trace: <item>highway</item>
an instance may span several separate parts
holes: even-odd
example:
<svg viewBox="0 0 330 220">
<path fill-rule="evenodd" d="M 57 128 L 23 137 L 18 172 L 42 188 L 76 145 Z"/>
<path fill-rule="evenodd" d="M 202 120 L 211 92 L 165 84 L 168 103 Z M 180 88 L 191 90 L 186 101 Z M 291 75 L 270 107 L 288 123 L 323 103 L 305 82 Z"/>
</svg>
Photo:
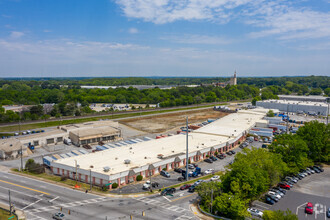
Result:
<svg viewBox="0 0 330 220">
<path fill-rule="evenodd" d="M 197 219 L 189 209 L 189 205 L 198 195 L 185 192 L 177 192 L 172 196 L 165 197 L 158 195 L 152 195 L 145 197 L 136 197 L 128 198 L 100 196 L 87 193 L 37 180 L 22 176 L 10 173 L 0 172 L 0 202 L 8 204 L 8 191 L 11 190 L 11 200 L 14 207 L 24 210 L 27 215 L 27 219 L 51 219 L 52 214 L 59 211 L 62 206 L 62 212 L 66 215 L 66 219 L 130 219 L 131 214 L 134 219 Z M 68 214 L 70 209 L 70 215 Z M 142 216 L 143 212 L 145 216 Z"/>
</svg>

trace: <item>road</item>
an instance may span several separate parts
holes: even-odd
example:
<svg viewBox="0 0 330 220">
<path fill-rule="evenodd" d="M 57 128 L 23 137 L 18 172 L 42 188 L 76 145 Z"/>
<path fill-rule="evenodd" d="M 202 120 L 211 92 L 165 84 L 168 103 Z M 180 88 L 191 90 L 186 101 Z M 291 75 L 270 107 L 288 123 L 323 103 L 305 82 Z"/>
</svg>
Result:
<svg viewBox="0 0 330 220">
<path fill-rule="evenodd" d="M 148 197 L 118 198 L 99 196 L 63 187 L 10 173 L 0 172 L 0 202 L 8 204 L 8 191 L 11 190 L 11 200 L 16 208 L 22 209 L 26 212 L 28 219 L 50 219 L 52 214 L 59 211 L 61 206 L 63 213 L 65 213 L 68 219 L 106 219 L 129 219 L 130 215 L 135 219 L 196 219 L 189 208 L 189 201 L 196 198 L 196 194 L 189 194 L 186 192 L 177 192 L 173 197 L 169 198 L 158 195 L 153 195 Z M 142 217 L 142 212 L 145 212 L 145 217 Z M 69 209 L 71 214 L 68 215 Z"/>
<path fill-rule="evenodd" d="M 190 209 L 190 205 L 196 200 L 197 194 L 179 190 L 171 196 L 162 196 L 155 194 L 142 197 L 122 197 L 118 195 L 114 195 L 100 196 L 87 193 L 26 177 L 15 174 L 0 171 L 0 202 L 8 205 L 8 191 L 11 190 L 11 200 L 16 208 L 22 209 L 26 212 L 28 219 L 50 219 L 52 214 L 59 211 L 62 206 L 62 212 L 66 214 L 67 218 L 75 220 L 82 219 L 130 219 L 131 214 L 134 219 L 173 219 L 179 220 L 190 219 L 197 219 Z M 211 164 L 205 164 L 205 166 L 216 168 L 222 168 L 231 160 L 235 158 L 230 156 L 230 159 L 221 161 Z M 141 216 L 143 212 L 146 216 Z M 256 143 L 254 145 L 261 145 Z M 70 216 L 68 213 L 70 209 Z"/>
</svg>

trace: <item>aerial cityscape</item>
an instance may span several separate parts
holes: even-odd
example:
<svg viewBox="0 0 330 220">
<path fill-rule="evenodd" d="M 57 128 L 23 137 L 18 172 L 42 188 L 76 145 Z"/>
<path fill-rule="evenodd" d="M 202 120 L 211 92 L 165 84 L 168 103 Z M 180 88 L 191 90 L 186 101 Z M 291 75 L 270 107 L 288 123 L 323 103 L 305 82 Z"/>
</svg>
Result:
<svg viewBox="0 0 330 220">
<path fill-rule="evenodd" d="M 35 220 L 57 219 L 84 220 L 96 219 L 205 220 L 213 219 L 318 220 L 330 219 L 330 127 L 329 123 L 330 107 L 330 2 L 326 0 L 312 1 L 266 0 L 190 0 L 182 1 L 160 0 L 105 0 L 91 1 L 0 0 L 0 219 Z"/>
</svg>

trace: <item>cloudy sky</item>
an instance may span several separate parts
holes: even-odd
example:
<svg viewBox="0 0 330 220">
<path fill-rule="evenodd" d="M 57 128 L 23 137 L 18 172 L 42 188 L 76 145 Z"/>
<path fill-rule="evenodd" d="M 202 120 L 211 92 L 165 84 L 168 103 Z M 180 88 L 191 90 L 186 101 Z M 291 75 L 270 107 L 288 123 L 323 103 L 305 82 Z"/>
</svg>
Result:
<svg viewBox="0 0 330 220">
<path fill-rule="evenodd" d="M 52 76 L 56 77 L 69 76 L 187 76 L 231 76 L 236 69 L 239 76 L 261 76 L 330 75 L 330 0 L 55 0 L 0 0 L 0 77 Z"/>
</svg>

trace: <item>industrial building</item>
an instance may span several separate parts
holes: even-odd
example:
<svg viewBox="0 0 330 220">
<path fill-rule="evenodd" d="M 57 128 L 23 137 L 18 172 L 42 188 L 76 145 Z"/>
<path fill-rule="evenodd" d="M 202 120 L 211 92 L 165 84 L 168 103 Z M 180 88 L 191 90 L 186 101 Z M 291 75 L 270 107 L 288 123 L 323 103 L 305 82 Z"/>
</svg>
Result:
<svg viewBox="0 0 330 220">
<path fill-rule="evenodd" d="M 21 155 L 21 151 L 23 152 L 23 156 L 27 156 L 27 146 L 24 146 L 20 141 L 15 138 L 10 138 L 6 139 L 0 139 L 0 159 L 12 159 L 17 158 Z"/>
<path fill-rule="evenodd" d="M 278 95 L 279 99 L 280 100 L 295 101 L 312 102 L 330 102 L 330 97 L 318 96 L 303 96 L 287 95 Z"/>
<path fill-rule="evenodd" d="M 137 175 L 141 175 L 144 177 L 157 174 L 163 169 L 169 170 L 182 166 L 186 163 L 186 137 L 183 133 L 177 135 L 151 140 L 132 143 L 127 145 L 121 145 L 93 153 L 55 160 L 49 162 L 49 166 L 54 174 L 64 176 L 84 182 L 102 186 L 109 183 L 117 183 L 120 185 L 124 185 L 136 180 Z M 262 123 L 267 123 L 263 118 L 269 110 L 257 108 L 252 110 L 242 110 L 219 119 L 201 128 L 189 133 L 188 137 L 189 149 L 189 160 L 192 162 L 199 161 L 216 152 L 225 152 L 237 146 L 244 140 L 250 129 L 254 127 L 257 122 Z"/>
<path fill-rule="evenodd" d="M 277 109 L 281 111 L 290 112 L 302 112 L 308 114 L 314 115 L 315 114 L 320 115 L 327 116 L 328 112 L 328 104 L 327 104 L 323 102 L 309 102 L 297 101 L 277 100 L 266 100 L 262 101 L 257 101 L 256 104 L 257 107 L 261 107 L 269 109 Z"/>
<path fill-rule="evenodd" d="M 31 134 L 25 135 L 18 137 L 17 138 L 21 143 L 25 145 L 29 145 L 30 144 L 36 146 L 34 147 L 39 147 L 54 144 L 62 144 L 64 139 L 68 137 L 68 134 L 62 130 L 56 129 L 58 130 L 49 131 L 35 134 Z"/>
</svg>

